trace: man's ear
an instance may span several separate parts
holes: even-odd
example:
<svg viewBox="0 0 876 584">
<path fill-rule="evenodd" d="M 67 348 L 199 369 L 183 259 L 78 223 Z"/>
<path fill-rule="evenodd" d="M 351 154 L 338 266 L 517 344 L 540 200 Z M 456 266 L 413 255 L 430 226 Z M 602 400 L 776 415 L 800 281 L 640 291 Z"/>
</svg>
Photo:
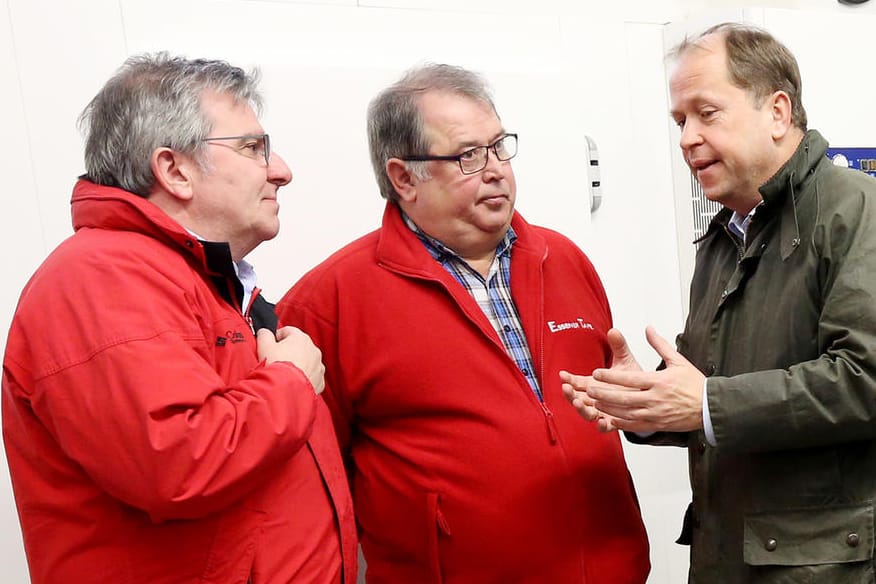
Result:
<svg viewBox="0 0 876 584">
<path fill-rule="evenodd" d="M 779 90 L 773 93 L 769 98 L 770 113 L 772 120 L 772 136 L 774 140 L 778 140 L 784 137 L 792 125 L 792 104 L 788 94 L 784 91 Z"/>
<path fill-rule="evenodd" d="M 419 181 L 408 169 L 405 162 L 397 158 L 390 158 L 386 163 L 385 169 L 388 177 L 402 202 L 412 202 L 416 200 L 416 189 Z"/>
<path fill-rule="evenodd" d="M 191 157 L 166 147 L 154 149 L 151 158 L 151 168 L 157 184 L 170 195 L 181 200 L 190 200 L 194 190 L 192 181 L 193 167 L 198 163 Z"/>
</svg>

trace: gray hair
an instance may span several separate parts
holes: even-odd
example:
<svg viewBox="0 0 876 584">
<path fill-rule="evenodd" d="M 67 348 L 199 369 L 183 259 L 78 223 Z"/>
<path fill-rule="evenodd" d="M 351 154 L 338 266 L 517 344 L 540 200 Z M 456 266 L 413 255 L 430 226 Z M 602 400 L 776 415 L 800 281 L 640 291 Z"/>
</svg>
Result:
<svg viewBox="0 0 876 584">
<path fill-rule="evenodd" d="M 669 52 L 669 58 L 677 58 L 693 48 L 702 48 L 704 38 L 711 35 L 718 35 L 722 37 L 726 49 L 727 69 L 730 80 L 737 87 L 750 93 L 759 107 L 774 91 L 785 91 L 791 102 L 792 124 L 803 131 L 807 130 L 807 115 L 802 103 L 802 81 L 797 61 L 789 49 L 766 31 L 753 26 L 729 22 L 725 22 L 711 27 L 693 38 L 686 38 Z"/>
<path fill-rule="evenodd" d="M 485 80 L 476 73 L 457 66 L 429 63 L 409 70 L 395 83 L 384 90 L 373 99 L 368 107 L 367 127 L 371 160 L 382 198 L 397 201 L 399 197 L 386 172 L 386 162 L 391 158 L 428 154 L 430 145 L 425 135 L 423 118 L 419 108 L 420 97 L 427 92 L 444 92 L 460 95 L 489 105 L 492 110 L 496 111 L 489 87 Z M 407 162 L 407 169 L 422 181 L 430 178 L 425 162 Z"/>
<path fill-rule="evenodd" d="M 155 181 L 151 166 L 151 156 L 155 149 L 165 147 L 192 155 L 203 168 L 205 146 L 202 142 L 212 130 L 212 123 L 201 109 L 201 98 L 205 89 L 229 95 L 237 102 L 246 102 L 260 114 L 262 100 L 257 90 L 259 73 L 256 69 L 249 73 L 224 61 L 200 59 L 191 60 L 162 53 L 131 56 L 90 102 L 79 117 L 79 125 L 86 139 L 84 158 L 87 178 L 95 183 L 118 187 L 144 197 L 148 195 Z"/>
</svg>

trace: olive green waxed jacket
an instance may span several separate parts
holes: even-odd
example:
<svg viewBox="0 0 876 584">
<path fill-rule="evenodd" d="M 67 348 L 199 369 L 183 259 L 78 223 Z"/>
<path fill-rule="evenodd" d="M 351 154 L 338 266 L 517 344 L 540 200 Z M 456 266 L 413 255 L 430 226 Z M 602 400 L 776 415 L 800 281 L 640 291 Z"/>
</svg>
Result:
<svg viewBox="0 0 876 584">
<path fill-rule="evenodd" d="M 708 376 L 707 401 L 717 446 L 708 445 L 703 433 L 654 435 L 649 443 L 683 443 L 688 446 L 693 502 L 685 521 L 691 548 L 690 582 L 695 584 L 874 583 L 874 502 L 876 498 L 876 180 L 861 171 L 835 167 L 825 155 L 827 143 L 817 131 L 808 131 L 792 158 L 760 189 L 763 199 L 748 228 L 745 246 L 728 231 L 729 209 L 718 213 L 700 242 L 691 289 L 691 306 L 684 332 L 677 339 L 679 351 Z"/>
</svg>

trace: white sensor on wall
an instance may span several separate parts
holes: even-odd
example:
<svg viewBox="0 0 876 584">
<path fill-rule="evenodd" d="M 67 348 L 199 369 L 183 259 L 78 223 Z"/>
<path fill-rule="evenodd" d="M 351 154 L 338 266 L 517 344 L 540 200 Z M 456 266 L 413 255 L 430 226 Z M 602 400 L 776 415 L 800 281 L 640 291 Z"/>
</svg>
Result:
<svg viewBox="0 0 876 584">
<path fill-rule="evenodd" d="M 589 165 L 588 166 L 588 187 L 591 213 L 596 211 L 600 207 L 602 199 L 601 182 L 600 174 L 598 149 L 596 144 L 592 137 L 585 135 L 587 144 Z"/>
</svg>

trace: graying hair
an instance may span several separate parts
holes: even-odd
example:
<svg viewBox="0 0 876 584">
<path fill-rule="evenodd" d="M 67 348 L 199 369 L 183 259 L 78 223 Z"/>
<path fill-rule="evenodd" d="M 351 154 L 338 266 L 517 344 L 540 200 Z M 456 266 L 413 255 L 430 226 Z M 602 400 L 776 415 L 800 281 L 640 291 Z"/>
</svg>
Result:
<svg viewBox="0 0 876 584">
<path fill-rule="evenodd" d="M 151 166 L 151 156 L 155 149 L 165 147 L 191 155 L 204 167 L 204 141 L 212 130 L 212 124 L 201 108 L 201 98 L 205 89 L 229 95 L 238 103 L 245 102 L 260 114 L 262 99 L 257 90 L 259 73 L 256 69 L 249 73 L 224 61 L 175 57 L 161 53 L 131 56 L 90 102 L 79 117 L 79 126 L 85 136 L 85 165 L 87 178 L 95 183 L 118 187 L 144 197 L 148 195 L 155 181 Z"/>
<path fill-rule="evenodd" d="M 728 72 L 730 80 L 735 86 L 749 92 L 759 107 L 775 91 L 784 91 L 790 99 L 792 108 L 792 124 L 803 131 L 807 130 L 807 115 L 802 103 L 802 81 L 797 61 L 789 49 L 766 31 L 757 27 L 738 23 L 726 22 L 711 27 L 695 37 L 685 39 L 670 51 L 669 58 L 678 58 L 692 48 L 702 48 L 704 38 L 711 35 L 720 35 L 725 45 Z"/>
<path fill-rule="evenodd" d="M 487 104 L 495 113 L 496 109 L 488 84 L 479 74 L 457 66 L 429 63 L 409 70 L 395 83 L 381 92 L 369 104 L 367 118 L 367 128 L 371 160 L 382 198 L 394 201 L 400 199 L 386 172 L 386 163 L 389 159 L 428 154 L 430 146 L 424 132 L 424 122 L 419 107 L 420 97 L 428 92 L 445 92 L 459 95 Z M 425 162 L 407 162 L 407 169 L 422 181 L 430 178 Z"/>
</svg>

